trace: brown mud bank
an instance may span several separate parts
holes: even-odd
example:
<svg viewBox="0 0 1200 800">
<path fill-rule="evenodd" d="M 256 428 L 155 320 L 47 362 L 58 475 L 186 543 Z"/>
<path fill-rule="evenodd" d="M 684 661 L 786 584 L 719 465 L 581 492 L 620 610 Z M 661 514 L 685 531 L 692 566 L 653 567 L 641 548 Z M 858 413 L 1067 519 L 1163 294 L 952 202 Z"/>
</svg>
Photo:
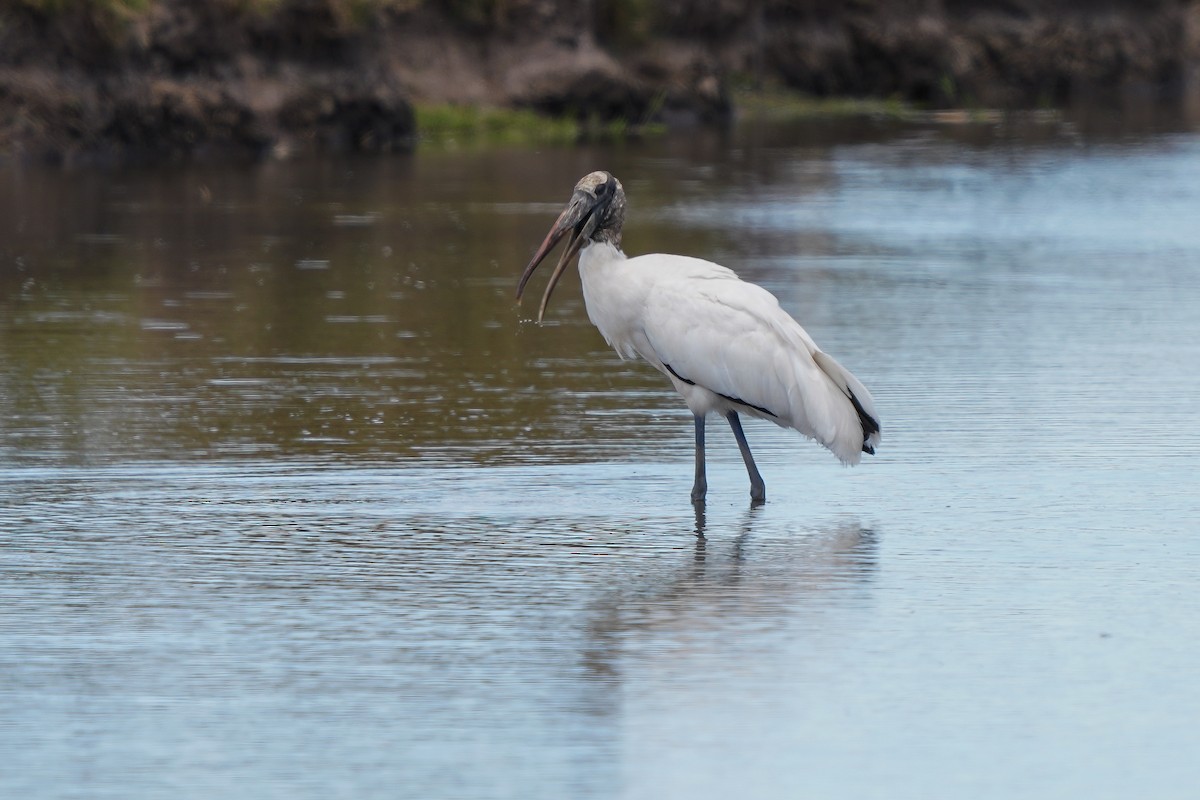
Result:
<svg viewBox="0 0 1200 800">
<path fill-rule="evenodd" d="M 1081 96 L 1132 89 L 1169 96 L 1182 94 L 1200 62 L 1200 0 L 857 0 L 842 3 L 796 0 L 293 0 L 7 0 L 0 8 L 0 151 L 24 158 L 57 160 L 285 155 L 298 152 L 407 150 L 418 140 L 413 102 L 520 108 L 587 119 L 675 125 L 723 123 L 733 114 L 728 87 L 732 84 L 784 86 L 813 95 L 892 98 L 933 107 L 1042 107 L 1069 103 Z"/>
</svg>

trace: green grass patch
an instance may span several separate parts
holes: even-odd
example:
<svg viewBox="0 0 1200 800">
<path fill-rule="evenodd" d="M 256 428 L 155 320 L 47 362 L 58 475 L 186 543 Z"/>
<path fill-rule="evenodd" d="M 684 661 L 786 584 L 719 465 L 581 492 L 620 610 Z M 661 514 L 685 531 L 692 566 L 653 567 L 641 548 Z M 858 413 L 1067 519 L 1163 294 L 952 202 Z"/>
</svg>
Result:
<svg viewBox="0 0 1200 800">
<path fill-rule="evenodd" d="M 582 126 L 572 119 L 541 116 L 532 111 L 443 104 L 419 104 L 415 106 L 417 133 L 421 143 L 449 147 L 488 144 L 568 144 L 576 142 L 583 136 Z"/>
<path fill-rule="evenodd" d="M 898 120 L 911 120 L 920 117 L 920 111 L 901 100 L 839 97 L 822 98 L 773 87 L 761 89 L 735 88 L 732 93 L 733 104 L 739 113 L 752 117 L 778 120 L 836 118 L 869 116 Z"/>
<path fill-rule="evenodd" d="M 421 144 L 448 148 L 503 145 L 568 145 L 590 140 L 622 140 L 662 134 L 665 127 L 653 124 L 635 124 L 623 119 L 607 120 L 591 119 L 583 121 L 567 116 L 547 116 L 525 109 L 511 109 L 445 104 L 417 104 L 415 108 L 417 132 Z"/>
</svg>

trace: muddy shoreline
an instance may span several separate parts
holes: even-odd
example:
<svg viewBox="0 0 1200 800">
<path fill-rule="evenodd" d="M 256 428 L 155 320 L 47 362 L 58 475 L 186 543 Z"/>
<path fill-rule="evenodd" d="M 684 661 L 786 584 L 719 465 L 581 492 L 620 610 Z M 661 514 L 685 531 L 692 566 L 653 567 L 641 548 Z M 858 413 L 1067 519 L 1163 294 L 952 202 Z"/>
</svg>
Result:
<svg viewBox="0 0 1200 800">
<path fill-rule="evenodd" d="M 254 158 L 329 151 L 385 152 L 411 149 L 418 141 L 413 103 L 453 104 L 532 109 L 549 114 L 674 126 L 724 124 L 735 111 L 729 87 L 768 85 L 813 95 L 890 98 L 933 108 L 1040 108 L 1069 104 L 1082 97 L 1131 92 L 1177 99 L 1193 88 L 1200 61 L 1200 1 L 1086 3 L 1024 0 L 860 0 L 831 9 L 816 0 L 667 0 L 655 4 L 626 0 L 490 0 L 345 2 L 341 0 L 285 0 L 260 9 L 236 0 L 156 0 L 136 12 L 111 1 L 85 0 L 62 9 L 32 0 L 18 0 L 0 9 L 0 154 L 31 160 Z"/>
</svg>

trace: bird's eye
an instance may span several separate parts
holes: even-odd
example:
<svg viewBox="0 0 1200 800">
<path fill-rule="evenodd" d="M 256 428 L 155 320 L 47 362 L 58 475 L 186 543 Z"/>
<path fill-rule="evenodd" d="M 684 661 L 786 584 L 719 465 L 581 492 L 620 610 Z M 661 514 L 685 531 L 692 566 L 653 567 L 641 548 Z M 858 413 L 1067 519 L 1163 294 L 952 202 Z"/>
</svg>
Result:
<svg viewBox="0 0 1200 800">
<path fill-rule="evenodd" d="M 597 196 L 601 196 L 607 192 L 610 185 L 606 182 L 601 184 L 597 187 L 595 191 Z"/>
</svg>

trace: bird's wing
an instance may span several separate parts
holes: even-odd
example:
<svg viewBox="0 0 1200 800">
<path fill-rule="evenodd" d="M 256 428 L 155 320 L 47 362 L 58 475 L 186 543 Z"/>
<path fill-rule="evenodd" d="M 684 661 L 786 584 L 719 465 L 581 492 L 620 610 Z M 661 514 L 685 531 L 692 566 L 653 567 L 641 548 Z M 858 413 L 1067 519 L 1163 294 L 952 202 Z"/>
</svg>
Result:
<svg viewBox="0 0 1200 800">
<path fill-rule="evenodd" d="M 871 396 L 857 379 L 819 349 L 801 326 L 780 307 L 777 299 L 768 290 L 740 280 L 728 269 L 693 259 L 679 259 L 688 263 L 664 272 L 647 294 L 643 320 L 645 337 L 659 363 L 684 383 L 690 382 L 724 397 L 742 410 L 795 429 L 821 442 L 846 463 L 858 463 L 868 431 L 855 403 L 875 420 Z"/>
</svg>

